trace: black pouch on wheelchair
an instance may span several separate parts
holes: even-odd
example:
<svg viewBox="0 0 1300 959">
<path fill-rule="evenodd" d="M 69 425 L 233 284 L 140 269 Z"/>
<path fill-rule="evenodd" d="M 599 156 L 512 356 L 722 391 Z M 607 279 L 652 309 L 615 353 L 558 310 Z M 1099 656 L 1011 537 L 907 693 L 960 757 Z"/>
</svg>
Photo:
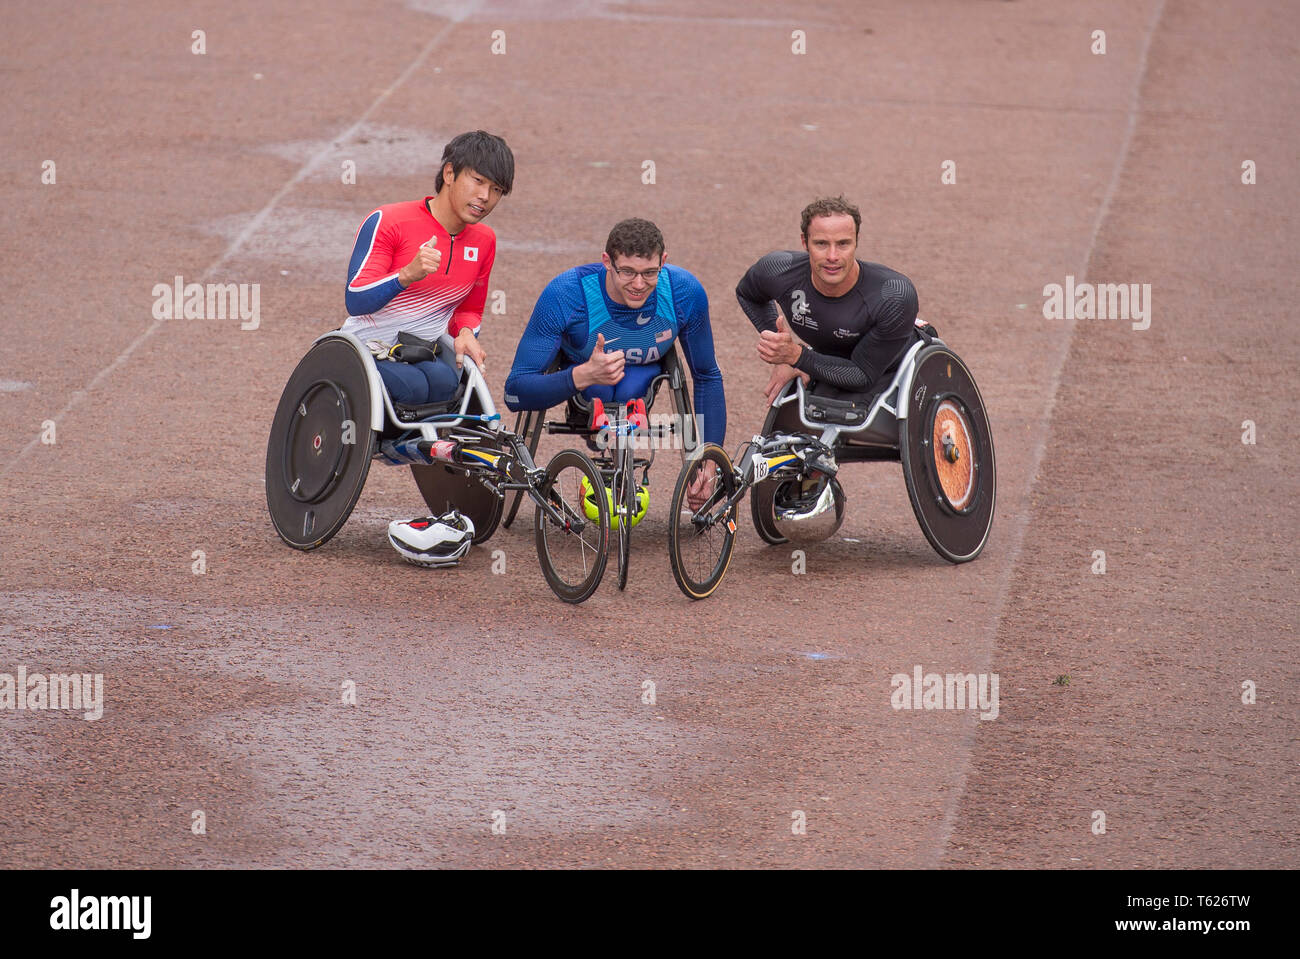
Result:
<svg viewBox="0 0 1300 959">
<path fill-rule="evenodd" d="M 397 343 L 390 352 L 390 358 L 399 362 L 416 363 L 434 360 L 440 349 L 440 343 L 427 340 L 410 333 L 398 331 Z M 465 390 L 465 384 L 463 378 L 459 383 L 455 394 L 448 400 L 433 403 L 414 405 L 394 403 L 394 409 L 399 420 L 405 423 L 416 422 L 430 416 L 439 415 L 452 412 L 458 409 Z"/>
<path fill-rule="evenodd" d="M 805 399 L 804 414 L 808 420 L 831 425 L 855 427 L 865 423 L 876 394 L 864 395 L 865 402 L 853 399 L 834 398 L 809 394 Z"/>
<path fill-rule="evenodd" d="M 410 333 L 399 331 L 397 335 L 397 343 L 389 353 L 390 358 L 399 362 L 416 363 L 435 360 L 439 346 L 437 342 L 427 340 Z"/>
</svg>

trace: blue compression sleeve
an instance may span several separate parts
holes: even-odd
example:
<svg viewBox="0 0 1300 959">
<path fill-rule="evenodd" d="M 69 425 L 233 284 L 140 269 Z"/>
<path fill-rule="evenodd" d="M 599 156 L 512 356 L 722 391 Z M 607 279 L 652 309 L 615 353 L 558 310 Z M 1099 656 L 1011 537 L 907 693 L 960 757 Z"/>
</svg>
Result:
<svg viewBox="0 0 1300 959">
<path fill-rule="evenodd" d="M 585 320 L 577 316 L 582 299 L 579 286 L 569 271 L 551 280 L 538 299 L 517 348 L 513 365 L 505 384 L 505 399 L 509 410 L 546 410 L 566 400 L 576 393 L 571 367 L 552 373 L 547 372 L 560 352 L 566 328 L 571 321 L 582 322 L 585 340 Z"/>
<path fill-rule="evenodd" d="M 725 396 L 720 368 L 717 364 L 709 315 L 707 296 L 701 284 L 691 274 L 674 273 L 675 288 L 675 304 L 681 325 L 680 341 L 692 378 L 695 392 L 693 407 L 701 423 L 701 433 L 704 441 L 721 445 L 725 442 L 727 419 Z"/>
<path fill-rule="evenodd" d="M 366 287 L 354 289 L 353 284 L 369 257 L 391 257 L 391 250 L 386 249 L 384 236 L 376 236 L 382 213 L 377 210 L 366 219 L 359 232 L 349 264 L 345 303 L 349 316 L 366 316 L 378 311 L 404 289 L 395 275 Z"/>
</svg>

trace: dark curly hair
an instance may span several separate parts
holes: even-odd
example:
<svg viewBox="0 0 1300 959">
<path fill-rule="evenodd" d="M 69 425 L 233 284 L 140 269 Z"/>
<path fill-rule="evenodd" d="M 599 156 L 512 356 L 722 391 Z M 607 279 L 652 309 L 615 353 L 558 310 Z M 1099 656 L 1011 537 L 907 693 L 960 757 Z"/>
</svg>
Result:
<svg viewBox="0 0 1300 959">
<path fill-rule="evenodd" d="M 822 216 L 841 215 L 850 215 L 855 223 L 855 239 L 859 233 L 861 224 L 861 215 L 859 210 L 841 195 L 836 197 L 823 197 L 816 199 L 803 210 L 801 216 L 801 234 L 806 240 L 808 228 L 812 219 Z"/>
<path fill-rule="evenodd" d="M 608 235 L 605 251 L 612 261 L 619 255 L 641 257 L 650 259 L 662 256 L 665 248 L 662 233 L 654 223 L 640 218 L 630 218 L 617 223 Z"/>
</svg>

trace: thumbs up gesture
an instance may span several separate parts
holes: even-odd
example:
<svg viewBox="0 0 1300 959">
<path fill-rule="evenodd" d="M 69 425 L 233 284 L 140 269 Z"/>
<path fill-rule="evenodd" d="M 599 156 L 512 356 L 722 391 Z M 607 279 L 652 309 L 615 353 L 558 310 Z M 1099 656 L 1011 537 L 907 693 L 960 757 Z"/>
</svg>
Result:
<svg viewBox="0 0 1300 959">
<path fill-rule="evenodd" d="M 439 270 L 442 257 L 441 251 L 437 249 L 437 238 L 436 234 L 419 247 L 415 255 L 401 270 L 399 274 L 399 281 L 405 287 L 421 280 Z"/>
<path fill-rule="evenodd" d="M 765 362 L 774 365 L 785 364 L 792 365 L 798 361 L 803 349 L 794 340 L 783 315 L 778 313 L 775 331 L 761 331 L 758 346 L 759 357 Z"/>
<path fill-rule="evenodd" d="M 590 359 L 585 363 L 575 367 L 573 376 L 575 387 L 580 391 L 592 385 L 613 385 L 618 383 L 624 376 L 625 356 L 622 350 L 613 350 L 606 352 L 603 334 L 598 333 Z"/>
</svg>

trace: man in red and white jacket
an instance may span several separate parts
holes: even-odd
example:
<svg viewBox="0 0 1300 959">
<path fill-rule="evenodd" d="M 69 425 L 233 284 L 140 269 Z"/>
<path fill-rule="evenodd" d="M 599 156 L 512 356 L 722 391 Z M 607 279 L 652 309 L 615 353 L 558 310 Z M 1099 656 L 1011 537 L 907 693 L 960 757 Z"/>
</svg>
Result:
<svg viewBox="0 0 1300 959">
<path fill-rule="evenodd" d="M 503 139 L 480 130 L 459 135 L 446 145 L 435 183 L 435 194 L 424 199 L 381 206 L 370 214 L 359 228 L 349 266 L 346 301 L 349 318 L 340 329 L 363 340 L 395 345 L 399 331 L 435 341 L 446 332 L 455 339 L 455 360 L 440 352 L 435 360 L 418 363 L 380 362 L 377 366 L 393 402 L 414 405 L 449 399 L 455 393 L 463 356 L 469 355 L 482 370 L 486 354 L 477 340 L 495 253 L 495 233 L 481 222 L 513 186 L 514 156 Z"/>
</svg>

